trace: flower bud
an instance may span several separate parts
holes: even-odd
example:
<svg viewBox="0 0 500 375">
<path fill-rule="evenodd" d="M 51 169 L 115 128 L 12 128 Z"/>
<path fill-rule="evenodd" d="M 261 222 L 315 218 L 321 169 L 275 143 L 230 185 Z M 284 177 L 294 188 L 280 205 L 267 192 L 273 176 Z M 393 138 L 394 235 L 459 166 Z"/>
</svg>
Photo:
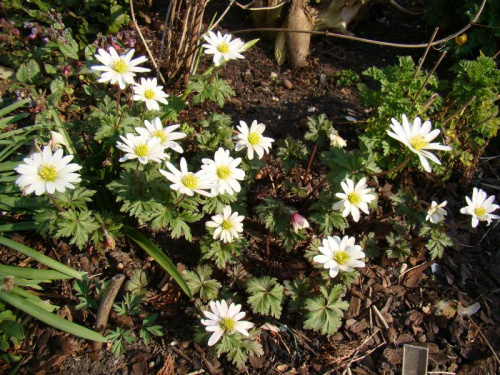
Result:
<svg viewBox="0 0 500 375">
<path fill-rule="evenodd" d="M 299 214 L 299 213 L 296 212 L 291 215 L 290 221 L 292 225 L 295 232 L 296 233 L 298 233 L 298 230 L 301 229 L 308 228 L 309 224 L 306 218 Z"/>
<path fill-rule="evenodd" d="M 66 145 L 63 137 L 60 133 L 53 131 L 51 131 L 51 139 L 49 142 L 49 144 L 53 151 L 56 151 L 60 146 L 64 146 Z"/>
<path fill-rule="evenodd" d="M 337 131 L 333 130 L 332 131 L 329 136 L 331 145 L 332 147 L 343 148 L 347 145 L 345 140 L 341 137 L 339 136 Z"/>
<path fill-rule="evenodd" d="M 104 240 L 104 244 L 106 248 L 107 249 L 114 250 L 116 246 L 116 242 L 114 238 L 108 234 L 106 233 L 104 237 L 105 241 Z"/>
</svg>

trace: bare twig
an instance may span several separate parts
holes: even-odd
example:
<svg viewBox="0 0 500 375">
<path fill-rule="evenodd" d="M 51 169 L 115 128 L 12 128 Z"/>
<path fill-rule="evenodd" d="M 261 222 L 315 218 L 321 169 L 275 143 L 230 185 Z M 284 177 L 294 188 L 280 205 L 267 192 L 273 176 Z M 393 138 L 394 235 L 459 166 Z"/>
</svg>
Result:
<svg viewBox="0 0 500 375">
<path fill-rule="evenodd" d="M 418 73 L 422 67 L 425 60 L 435 38 L 439 29 L 439 27 L 436 27 L 433 33 L 425 51 L 414 74 L 413 78 L 415 79 L 416 78 Z"/>
<path fill-rule="evenodd" d="M 140 29 L 136 20 L 134 11 L 133 0 L 130 0 L 130 5 L 131 17 L 135 28 L 140 37 L 142 42 L 145 47 L 151 61 L 156 71 L 163 83 L 167 83 L 166 82 L 163 76 L 160 72 L 157 64 L 152 53 L 151 52 L 143 35 Z"/>
<path fill-rule="evenodd" d="M 241 4 L 235 1 L 235 4 L 241 8 L 246 10 L 255 11 L 269 10 L 276 9 L 283 6 L 284 5 L 290 1 L 286 0 L 272 6 L 262 7 L 251 7 L 251 5 L 253 5 L 255 1 L 253 1 L 246 5 Z"/>
<path fill-rule="evenodd" d="M 387 322 L 383 316 L 375 305 L 374 303 L 372 306 L 372 308 L 373 310 L 377 316 L 380 320 L 385 329 L 389 329 L 390 328 Z"/>
<path fill-rule="evenodd" d="M 413 154 L 410 154 L 402 163 L 391 169 L 387 171 L 383 171 L 378 173 L 368 174 L 368 177 L 378 177 L 392 173 L 406 166 L 406 164 L 410 161 L 413 156 Z"/>
<path fill-rule="evenodd" d="M 396 43 L 380 41 L 357 37 L 338 33 L 334 33 L 327 31 L 311 31 L 294 29 L 276 28 L 255 28 L 253 29 L 248 29 L 233 31 L 232 34 L 249 33 L 251 32 L 264 31 L 304 33 L 315 35 L 320 35 L 356 41 L 384 46 L 400 48 L 426 48 L 430 43 L 412 44 Z M 472 21 L 460 30 L 444 38 L 438 40 L 431 43 L 431 46 L 439 45 L 453 39 L 457 36 L 462 34 L 473 26 L 477 21 L 482 13 L 487 2 L 487 0 L 483 0 L 483 1 L 476 15 Z"/>
<path fill-rule="evenodd" d="M 427 76 L 424 82 L 419 90 L 416 95 L 412 102 L 411 106 L 412 108 L 415 104 L 421 93 L 425 87 L 428 82 L 430 78 L 434 73 L 446 55 L 448 51 L 444 51 L 441 55 L 436 63 L 432 69 Z"/>
<path fill-rule="evenodd" d="M 315 144 L 311 153 L 309 161 L 305 172 L 303 180 L 303 181 L 305 185 L 308 181 L 308 179 L 310 171 L 312 164 L 313 161 L 317 151 L 317 144 Z"/>
<path fill-rule="evenodd" d="M 469 320 L 475 327 L 478 331 L 478 332 L 485 342 L 488 347 L 491 351 L 494 357 L 497 362 L 497 364 L 500 364 L 500 358 L 499 358 L 497 353 L 492 346 L 489 341 L 483 333 L 481 329 L 479 327 L 469 315 Z"/>
<path fill-rule="evenodd" d="M 118 292 L 122 285 L 125 278 L 124 274 L 117 274 L 110 280 L 105 289 L 103 295 L 99 308 L 97 315 L 96 322 L 95 330 L 98 332 L 102 332 L 106 329 L 109 316 L 114 301 Z M 96 354 L 102 347 L 102 342 L 92 341 L 92 349 Z"/>
<path fill-rule="evenodd" d="M 476 98 L 478 97 L 474 96 L 472 98 L 468 100 L 465 104 L 454 112 L 447 118 L 444 120 L 442 124 L 443 126 L 447 124 L 452 118 L 458 115 L 476 100 Z"/>
<path fill-rule="evenodd" d="M 405 14 L 412 16 L 418 16 L 422 15 L 422 12 L 414 12 L 409 10 L 405 8 L 399 4 L 394 0 L 390 0 L 390 5 L 399 11 Z"/>
</svg>

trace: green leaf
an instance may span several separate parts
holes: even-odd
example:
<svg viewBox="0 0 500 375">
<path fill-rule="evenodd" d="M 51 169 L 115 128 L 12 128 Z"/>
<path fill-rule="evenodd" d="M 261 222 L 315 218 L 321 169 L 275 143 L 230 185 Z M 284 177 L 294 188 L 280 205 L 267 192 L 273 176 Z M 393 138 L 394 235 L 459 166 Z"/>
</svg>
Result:
<svg viewBox="0 0 500 375">
<path fill-rule="evenodd" d="M 221 283 L 214 279 L 209 278 L 211 277 L 213 271 L 209 265 L 202 265 L 204 266 L 199 266 L 193 271 L 185 270 L 184 275 L 185 279 L 193 295 L 199 292 L 201 299 L 205 302 L 209 300 L 215 300 L 219 294 L 219 290 L 221 287 Z"/>
<path fill-rule="evenodd" d="M 67 332 L 76 336 L 90 340 L 102 342 L 107 342 L 106 338 L 96 332 L 62 318 L 55 314 L 50 313 L 26 300 L 26 299 L 11 293 L 0 291 L 0 300 L 1 300 L 24 312 L 49 325 L 57 329 Z"/>
<path fill-rule="evenodd" d="M 0 264 L 0 274 L 12 276 L 27 279 L 50 280 L 58 280 L 69 279 L 73 277 L 56 271 L 50 270 L 44 270 L 13 266 L 3 265 Z"/>
<path fill-rule="evenodd" d="M 122 232 L 130 238 L 158 262 L 162 268 L 164 268 L 176 281 L 184 292 L 188 297 L 192 298 L 191 292 L 188 286 L 183 278 L 171 260 L 154 244 L 146 237 L 136 229 L 126 225 L 122 227 Z"/>
<path fill-rule="evenodd" d="M 29 83 L 36 84 L 40 77 L 40 68 L 38 64 L 35 60 L 31 59 L 26 63 L 21 64 L 16 74 L 16 77 L 19 82 Z"/>
<path fill-rule="evenodd" d="M 22 340 L 25 338 L 25 334 L 22 325 L 15 321 L 9 320 L 11 321 L 4 321 L 0 322 L 0 332 L 1 332 L 8 336 L 12 338 L 16 338 L 18 340 Z"/>
<path fill-rule="evenodd" d="M 34 260 L 39 262 L 53 269 L 78 279 L 82 279 L 82 277 L 87 273 L 77 271 L 53 259 L 42 254 L 37 251 L 10 239 L 0 236 L 0 245 L 10 247 L 15 250 L 26 256 L 30 257 Z"/>
<path fill-rule="evenodd" d="M 75 49 L 74 46 L 69 43 L 65 44 L 60 43 L 59 46 L 60 51 L 62 52 L 64 56 L 71 59 L 78 60 L 79 58 L 78 53 L 78 49 Z"/>
<path fill-rule="evenodd" d="M 338 283 L 329 289 L 323 286 L 320 287 L 320 295 L 314 298 L 308 299 L 306 301 L 305 309 L 308 311 L 305 315 L 304 328 L 319 331 L 323 334 L 328 335 L 334 334 L 340 327 L 342 323 L 341 320 L 343 318 L 344 312 L 349 306 L 348 302 L 341 300 L 341 296 L 344 292 L 344 287 Z"/>
<path fill-rule="evenodd" d="M 57 222 L 58 228 L 59 228 L 56 234 L 57 237 L 70 237 L 70 244 L 76 244 L 79 249 L 83 249 L 89 240 L 92 233 L 100 228 L 99 224 L 95 220 L 91 211 L 79 211 L 73 210 L 60 213 L 60 218 Z"/>
<path fill-rule="evenodd" d="M 283 296 L 284 294 L 284 287 L 278 283 L 277 279 L 267 276 L 260 278 L 252 278 L 247 283 L 247 292 L 251 295 L 248 299 L 253 311 L 265 315 L 270 315 L 276 318 L 281 316 Z"/>
</svg>

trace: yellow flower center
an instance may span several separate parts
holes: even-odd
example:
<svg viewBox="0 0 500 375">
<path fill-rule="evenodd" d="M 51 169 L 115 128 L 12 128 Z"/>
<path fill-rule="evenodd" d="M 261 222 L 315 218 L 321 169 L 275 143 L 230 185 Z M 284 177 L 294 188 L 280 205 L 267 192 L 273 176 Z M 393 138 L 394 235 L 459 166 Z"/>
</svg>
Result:
<svg viewBox="0 0 500 375">
<path fill-rule="evenodd" d="M 233 226 L 231 222 L 227 220 L 225 220 L 222 222 L 222 226 L 223 230 L 228 230 L 232 228 Z"/>
<path fill-rule="evenodd" d="M 253 132 L 248 135 L 248 142 L 252 145 L 254 146 L 259 144 L 261 139 L 260 135 L 258 133 L 254 132 Z"/>
<path fill-rule="evenodd" d="M 235 325 L 236 322 L 231 318 L 227 317 L 220 319 L 219 324 L 220 328 L 222 328 L 225 332 L 231 331 L 234 329 Z"/>
<path fill-rule="evenodd" d="M 217 48 L 219 52 L 223 53 L 227 53 L 229 50 L 229 44 L 225 42 L 223 42 L 219 44 Z"/>
<path fill-rule="evenodd" d="M 144 93 L 144 97 L 147 99 L 153 99 L 155 96 L 155 91 L 151 89 L 146 89 Z"/>
<path fill-rule="evenodd" d="M 166 140 L 166 136 L 163 130 L 159 130 L 155 131 L 152 135 L 155 137 L 160 138 L 162 143 Z"/>
<path fill-rule="evenodd" d="M 427 146 L 429 143 L 425 138 L 420 135 L 415 135 L 417 136 L 413 136 L 410 143 L 413 148 L 419 151 Z"/>
<path fill-rule="evenodd" d="M 119 60 L 116 60 L 113 64 L 113 70 L 115 70 L 117 72 L 122 74 L 126 72 L 128 67 L 127 68 L 127 64 L 123 58 L 119 58 Z"/>
<path fill-rule="evenodd" d="M 182 184 L 188 188 L 191 189 L 195 189 L 198 185 L 198 177 L 191 173 L 189 173 L 181 179 Z"/>
<path fill-rule="evenodd" d="M 354 192 L 347 194 L 347 200 L 352 204 L 357 205 L 361 203 L 361 198 L 359 194 L 355 192 Z"/>
<path fill-rule="evenodd" d="M 140 157 L 144 157 L 148 155 L 149 147 L 147 144 L 138 144 L 134 149 L 135 154 Z"/>
<path fill-rule="evenodd" d="M 45 165 L 40 168 L 38 173 L 39 175 L 44 181 L 51 182 L 55 181 L 57 177 L 57 172 L 55 167 L 51 165 Z"/>
<path fill-rule="evenodd" d="M 484 216 L 486 212 L 486 208 L 482 207 L 479 207 L 474 210 L 474 211 L 476 215 L 476 216 L 480 217 Z"/>
<path fill-rule="evenodd" d="M 220 179 L 224 179 L 224 180 L 230 177 L 231 173 L 230 168 L 227 166 L 221 166 L 217 168 L 216 174 Z"/>
<path fill-rule="evenodd" d="M 334 260 L 340 265 L 346 264 L 349 259 L 350 258 L 348 252 L 344 250 L 341 250 L 333 254 L 333 260 Z"/>
</svg>

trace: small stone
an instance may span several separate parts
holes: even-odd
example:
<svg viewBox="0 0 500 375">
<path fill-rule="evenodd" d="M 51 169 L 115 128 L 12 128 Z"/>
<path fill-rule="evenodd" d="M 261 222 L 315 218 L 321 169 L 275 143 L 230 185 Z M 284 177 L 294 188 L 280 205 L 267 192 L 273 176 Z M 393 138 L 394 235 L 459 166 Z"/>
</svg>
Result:
<svg viewBox="0 0 500 375">
<path fill-rule="evenodd" d="M 276 79 L 278 78 L 278 74 L 274 72 L 270 72 L 272 73 L 270 75 L 271 79 Z"/>
<path fill-rule="evenodd" d="M 270 87 L 271 85 L 272 84 L 268 81 L 264 80 L 260 82 L 262 86 L 266 87 Z"/>
<path fill-rule="evenodd" d="M 290 90 L 294 87 L 293 86 L 292 82 L 287 79 L 284 79 L 283 82 L 284 87 Z"/>
<path fill-rule="evenodd" d="M 320 84 L 324 84 L 326 81 L 326 75 L 324 74 L 320 74 L 319 80 Z"/>
<path fill-rule="evenodd" d="M 308 108 L 308 113 L 312 113 L 318 110 L 317 109 L 317 108 L 313 106 L 312 106 Z"/>
<path fill-rule="evenodd" d="M 283 364 L 279 365 L 275 368 L 279 371 L 283 372 L 287 370 L 288 366 L 286 364 Z"/>
</svg>

